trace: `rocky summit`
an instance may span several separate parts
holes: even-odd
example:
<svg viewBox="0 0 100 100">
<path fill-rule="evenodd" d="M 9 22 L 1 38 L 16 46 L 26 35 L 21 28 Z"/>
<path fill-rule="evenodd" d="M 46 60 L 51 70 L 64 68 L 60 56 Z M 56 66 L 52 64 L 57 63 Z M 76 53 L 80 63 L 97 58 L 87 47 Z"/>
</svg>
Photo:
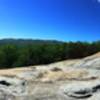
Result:
<svg viewBox="0 0 100 100">
<path fill-rule="evenodd" d="M 35 66 L 31 66 L 27 67 L 10 69 L 4 70 L 0 70 L 0 100 L 100 100 L 100 53 L 97 53 L 97 54 L 84 58 L 80 59 L 70 60 L 60 62 L 47 65 Z"/>
</svg>

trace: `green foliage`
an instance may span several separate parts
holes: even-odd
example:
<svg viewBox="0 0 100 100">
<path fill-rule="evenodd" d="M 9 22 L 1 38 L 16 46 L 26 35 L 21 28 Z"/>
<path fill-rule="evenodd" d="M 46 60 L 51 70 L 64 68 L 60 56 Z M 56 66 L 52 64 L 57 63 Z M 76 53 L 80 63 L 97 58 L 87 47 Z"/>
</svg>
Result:
<svg viewBox="0 0 100 100">
<path fill-rule="evenodd" d="M 28 66 L 42 64 L 46 64 L 50 63 L 67 59 L 81 58 L 87 56 L 88 56 L 97 52 L 100 51 L 100 41 L 95 42 L 91 43 L 85 42 L 72 42 L 65 43 L 61 42 L 63 43 L 58 42 L 60 43 L 50 42 L 51 43 L 47 42 L 48 43 L 44 42 L 42 43 L 38 42 L 38 44 L 31 41 L 31 43 L 29 42 L 24 41 L 26 40 L 22 41 L 21 39 L 21 44 L 18 45 L 18 43 L 14 43 L 13 40 L 9 42 L 12 42 L 8 44 L 6 43 L 2 43 L 0 46 L 0 68 L 10 68 L 15 67 Z"/>
<path fill-rule="evenodd" d="M 6 67 L 6 68 L 10 66 L 11 67 L 13 67 L 13 65 L 16 61 L 18 56 L 17 53 L 17 47 L 13 45 L 5 45 L 1 47 L 0 50 L 0 67 Z"/>
</svg>

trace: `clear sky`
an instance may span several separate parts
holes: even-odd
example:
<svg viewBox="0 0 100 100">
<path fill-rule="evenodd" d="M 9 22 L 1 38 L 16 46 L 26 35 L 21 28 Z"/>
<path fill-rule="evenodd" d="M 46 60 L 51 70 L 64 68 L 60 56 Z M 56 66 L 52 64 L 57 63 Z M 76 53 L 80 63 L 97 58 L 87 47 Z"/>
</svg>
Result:
<svg viewBox="0 0 100 100">
<path fill-rule="evenodd" d="M 53 39 L 67 41 L 93 41 L 100 40 L 100 0 L 0 0 L 0 38 L 24 38 L 43 39 Z"/>
</svg>

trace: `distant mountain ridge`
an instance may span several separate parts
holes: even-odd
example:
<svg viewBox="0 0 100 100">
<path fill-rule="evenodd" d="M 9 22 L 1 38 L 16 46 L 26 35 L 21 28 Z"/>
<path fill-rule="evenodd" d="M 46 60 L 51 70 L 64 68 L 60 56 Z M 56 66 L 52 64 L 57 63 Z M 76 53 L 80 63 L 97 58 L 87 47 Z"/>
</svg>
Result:
<svg viewBox="0 0 100 100">
<path fill-rule="evenodd" d="M 21 45 L 26 44 L 26 45 L 29 44 L 61 44 L 65 42 L 54 40 L 48 40 L 34 39 L 12 39 L 8 38 L 10 39 L 0 39 L 0 45 L 5 44 L 13 44 L 17 45 L 18 44 L 23 44 Z"/>
</svg>

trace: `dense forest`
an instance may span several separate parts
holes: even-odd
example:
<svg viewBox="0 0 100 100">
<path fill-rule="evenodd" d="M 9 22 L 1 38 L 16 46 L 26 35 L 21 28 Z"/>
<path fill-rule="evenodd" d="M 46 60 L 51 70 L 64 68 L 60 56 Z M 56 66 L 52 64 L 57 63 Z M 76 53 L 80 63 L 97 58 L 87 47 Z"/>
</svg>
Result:
<svg viewBox="0 0 100 100">
<path fill-rule="evenodd" d="M 34 65 L 42 64 L 46 64 L 63 60 L 69 59 L 82 58 L 86 56 L 88 56 L 95 53 L 100 51 L 100 41 L 90 43 L 86 42 L 69 42 L 51 41 L 33 40 L 26 40 L 18 39 L 20 40 L 8 39 L 3 39 L 5 40 L 0 40 L 0 68 L 9 68 L 18 67 Z"/>
</svg>

